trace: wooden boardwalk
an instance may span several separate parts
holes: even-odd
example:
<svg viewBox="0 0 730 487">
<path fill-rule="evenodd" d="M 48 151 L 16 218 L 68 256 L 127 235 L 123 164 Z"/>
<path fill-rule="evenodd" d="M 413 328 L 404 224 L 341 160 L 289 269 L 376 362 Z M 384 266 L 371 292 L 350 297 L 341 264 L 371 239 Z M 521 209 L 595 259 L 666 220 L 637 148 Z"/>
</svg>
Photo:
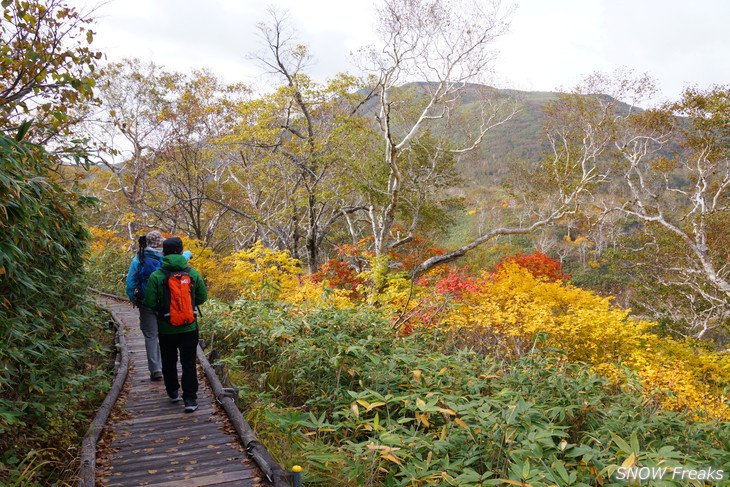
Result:
<svg viewBox="0 0 730 487">
<path fill-rule="evenodd" d="M 204 375 L 199 371 L 198 409 L 192 413 L 184 413 L 182 402 L 174 404 L 169 401 L 163 383 L 150 381 L 147 367 L 143 336 L 139 328 L 137 310 L 126 304 L 110 301 L 104 302 L 125 326 L 130 365 L 124 392 L 118 402 L 118 409 L 108 421 L 97 461 L 97 485 L 107 487 L 149 486 L 160 487 L 182 486 L 191 487 L 216 486 L 264 486 L 263 476 L 254 463 L 249 459 L 234 429 L 223 410 L 218 406 Z"/>
</svg>

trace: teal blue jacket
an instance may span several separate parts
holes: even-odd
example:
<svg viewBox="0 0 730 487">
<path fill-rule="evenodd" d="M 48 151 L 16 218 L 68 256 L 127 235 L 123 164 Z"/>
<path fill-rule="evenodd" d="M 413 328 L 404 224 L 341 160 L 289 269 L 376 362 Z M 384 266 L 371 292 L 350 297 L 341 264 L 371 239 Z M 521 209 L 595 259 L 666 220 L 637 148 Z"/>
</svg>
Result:
<svg viewBox="0 0 730 487">
<path fill-rule="evenodd" d="M 143 305 L 155 311 L 159 311 L 162 305 L 163 293 L 162 283 L 166 275 L 162 270 L 158 269 L 151 274 L 148 281 Z M 189 272 L 192 280 L 196 305 L 203 304 L 207 299 L 207 289 L 202 278 L 196 270 L 191 268 Z M 158 317 L 158 326 L 160 334 L 175 334 L 193 331 L 197 329 L 197 320 L 190 325 L 174 326 L 167 321 L 163 320 Z M 185 256 L 178 254 L 165 255 L 162 264 L 162 268 L 171 271 L 183 270 L 189 266 Z"/>
</svg>

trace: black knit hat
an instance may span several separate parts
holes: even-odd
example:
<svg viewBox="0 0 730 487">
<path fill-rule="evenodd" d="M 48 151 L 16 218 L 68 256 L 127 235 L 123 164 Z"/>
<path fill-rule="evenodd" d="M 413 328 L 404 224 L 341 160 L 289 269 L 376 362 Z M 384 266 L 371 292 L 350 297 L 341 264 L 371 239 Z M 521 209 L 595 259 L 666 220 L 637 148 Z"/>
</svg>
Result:
<svg viewBox="0 0 730 487">
<path fill-rule="evenodd" d="M 177 254 L 181 254 L 183 251 L 183 244 L 182 240 L 178 237 L 171 237 L 164 240 L 162 247 L 163 251 L 163 255 Z"/>
</svg>

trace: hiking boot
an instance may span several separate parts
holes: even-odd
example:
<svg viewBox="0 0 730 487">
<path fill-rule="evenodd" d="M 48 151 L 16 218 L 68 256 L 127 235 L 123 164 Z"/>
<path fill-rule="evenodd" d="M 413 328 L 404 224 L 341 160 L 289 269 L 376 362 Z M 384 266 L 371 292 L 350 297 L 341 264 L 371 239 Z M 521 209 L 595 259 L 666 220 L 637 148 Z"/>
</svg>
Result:
<svg viewBox="0 0 730 487">
<path fill-rule="evenodd" d="M 180 402 L 181 398 L 180 399 L 179 395 L 177 391 L 173 393 L 169 393 L 168 391 L 168 397 L 170 398 L 170 402 L 172 403 L 176 403 Z"/>
<path fill-rule="evenodd" d="M 197 401 L 194 399 L 190 399 L 186 398 L 185 400 L 184 398 L 185 410 L 186 413 L 190 413 L 196 410 L 198 407 Z"/>
<path fill-rule="evenodd" d="M 151 381 L 158 382 L 163 380 L 163 375 L 161 371 L 156 371 L 151 373 L 150 378 Z"/>
</svg>

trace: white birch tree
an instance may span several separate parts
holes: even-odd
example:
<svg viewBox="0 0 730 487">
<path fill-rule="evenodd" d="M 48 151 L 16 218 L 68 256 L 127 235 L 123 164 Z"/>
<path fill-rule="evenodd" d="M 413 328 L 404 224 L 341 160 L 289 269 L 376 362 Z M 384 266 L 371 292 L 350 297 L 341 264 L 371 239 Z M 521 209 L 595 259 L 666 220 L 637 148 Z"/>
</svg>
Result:
<svg viewBox="0 0 730 487">
<path fill-rule="evenodd" d="M 419 139 L 437 124 L 450 144 L 432 147 L 434 154 L 449 153 L 452 157 L 475 150 L 490 129 L 508 120 L 514 113 L 513 105 L 506 107 L 498 105 L 488 96 L 490 89 L 472 84 L 482 80 L 494 62 L 493 40 L 506 31 L 509 12 L 502 8 L 499 1 L 387 0 L 378 12 L 379 22 L 378 32 L 383 43 L 380 50 L 372 49 L 365 54 L 366 67 L 375 78 L 373 93 L 378 103 L 376 119 L 382 141 L 381 164 L 387 168 L 388 181 L 380 202 L 371 201 L 369 207 L 370 222 L 376 255 L 384 255 L 388 249 L 410 240 L 412 234 L 395 242 L 391 241 L 391 232 L 403 203 L 403 159 L 419 143 Z M 464 96 L 480 92 L 479 111 L 468 126 L 449 127 L 449 119 Z M 411 89 L 408 97 L 401 96 L 406 83 L 418 82 L 416 91 Z M 464 141 L 455 146 L 456 139 Z"/>
</svg>

